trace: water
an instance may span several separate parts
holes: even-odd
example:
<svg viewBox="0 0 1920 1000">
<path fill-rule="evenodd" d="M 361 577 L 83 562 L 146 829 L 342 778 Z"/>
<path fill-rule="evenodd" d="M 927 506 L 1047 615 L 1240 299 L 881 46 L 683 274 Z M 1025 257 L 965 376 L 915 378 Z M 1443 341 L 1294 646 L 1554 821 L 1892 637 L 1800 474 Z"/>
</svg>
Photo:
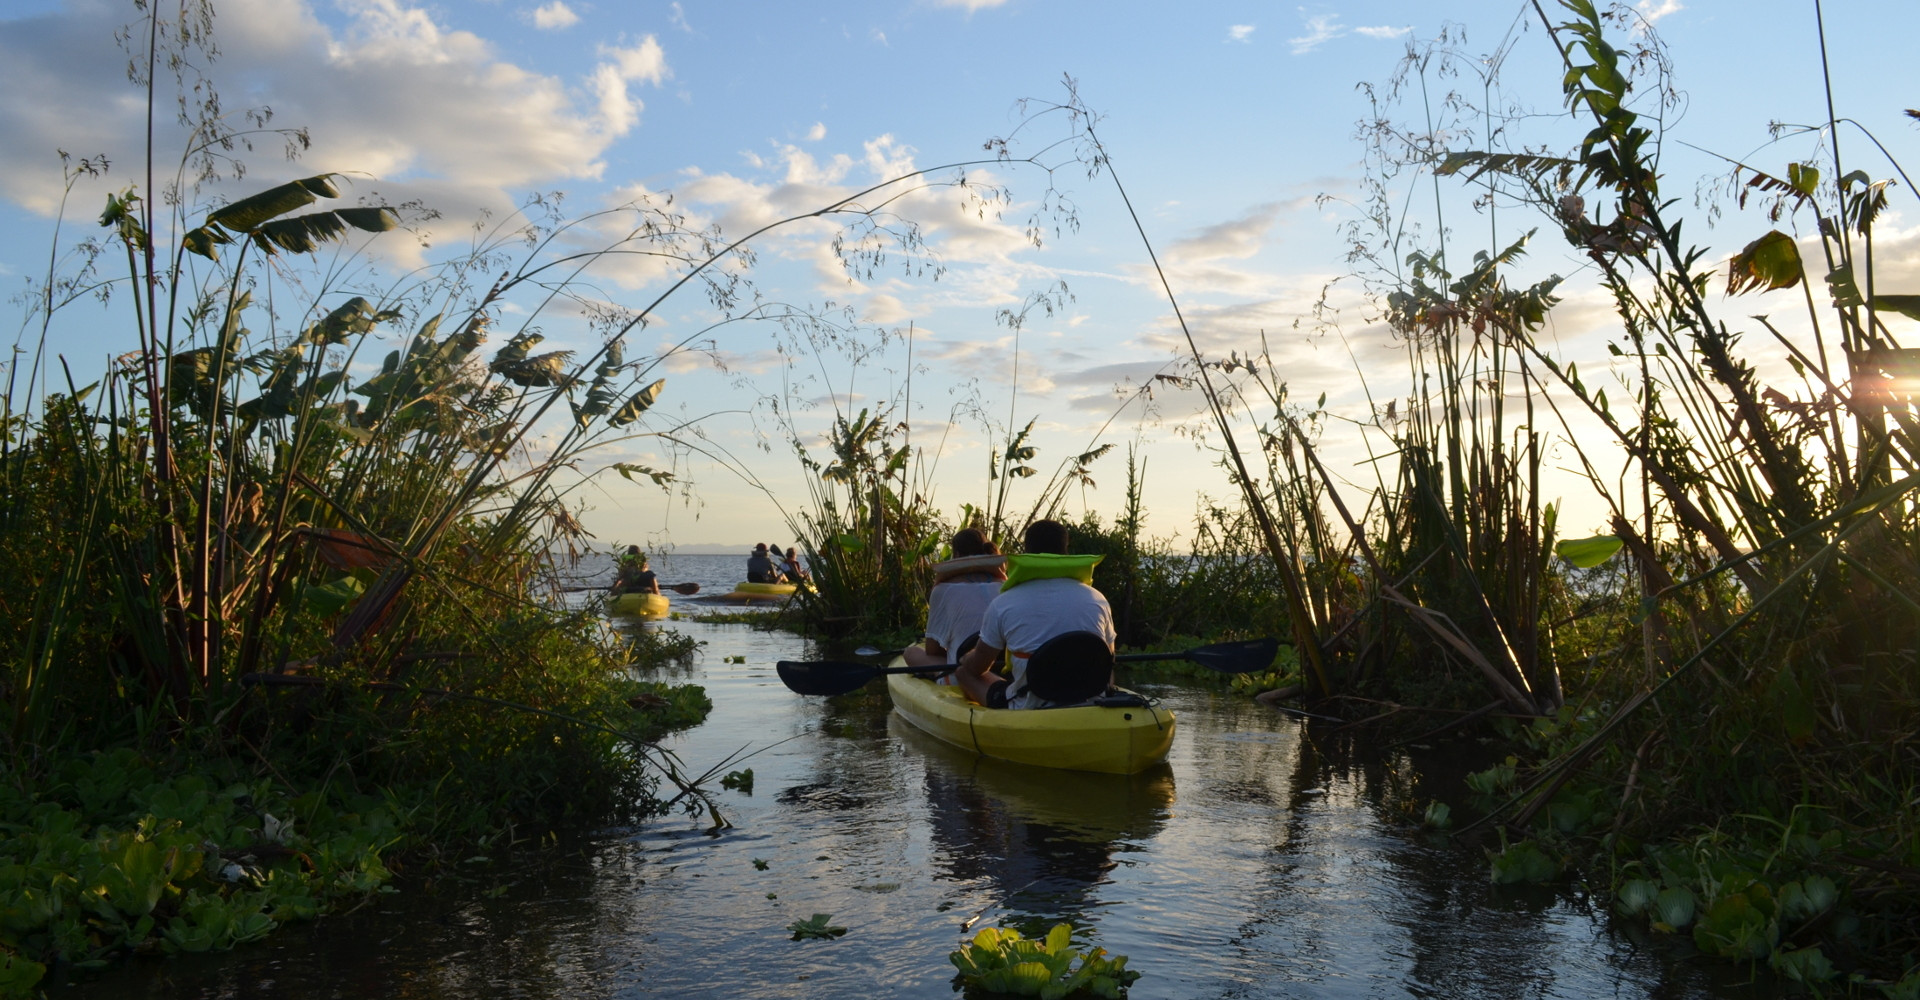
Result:
<svg viewBox="0 0 1920 1000">
<path fill-rule="evenodd" d="M 1079 941 L 1129 955 L 1141 978 L 1132 997 L 1698 997 L 1747 995 L 1740 972 L 1682 963 L 1667 949 L 1614 932 L 1573 890 L 1491 888 L 1480 849 L 1446 845 L 1407 824 L 1431 798 L 1456 795 L 1462 759 L 1484 753 L 1471 741 L 1438 745 L 1424 757 L 1366 752 L 1239 697 L 1176 685 L 1138 684 L 1181 714 L 1168 765 L 1132 778 L 1050 771 L 981 760 L 928 738 L 889 713 L 884 690 L 829 702 L 792 696 L 776 680 L 774 661 L 814 655 L 806 641 L 741 625 L 670 623 L 707 642 L 699 663 L 678 675 L 706 685 L 716 706 L 709 721 L 667 743 L 695 771 L 750 752 L 722 770 L 753 768 L 753 794 L 715 790 L 731 828 L 710 831 L 705 816 L 672 815 L 637 829 L 570 836 L 379 898 L 355 913 L 285 930 L 264 943 L 224 955 L 137 961 L 62 994 L 87 997 L 320 998 L 373 997 L 952 997 L 948 952 L 979 926 L 1004 923 L 1035 933 L 1066 920 Z M 834 941 L 789 941 L 787 924 L 823 912 L 849 933 Z M 742 559 L 682 556 L 715 565 L 655 567 L 723 587 Z"/>
</svg>

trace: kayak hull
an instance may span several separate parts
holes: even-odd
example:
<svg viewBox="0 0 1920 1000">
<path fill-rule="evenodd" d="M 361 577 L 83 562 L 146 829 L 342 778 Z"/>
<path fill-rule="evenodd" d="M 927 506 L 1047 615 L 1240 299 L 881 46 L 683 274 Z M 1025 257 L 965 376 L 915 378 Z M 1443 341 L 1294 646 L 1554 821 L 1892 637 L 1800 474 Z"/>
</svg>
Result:
<svg viewBox="0 0 1920 1000">
<path fill-rule="evenodd" d="M 959 687 L 934 684 L 913 675 L 897 674 L 888 676 L 888 687 L 895 711 L 917 728 L 945 742 L 993 758 L 1042 767 L 1117 774 L 1136 774 L 1166 759 L 1175 730 L 1175 713 L 1158 707 L 1109 708 L 1088 706 L 1032 710 L 989 709 L 969 701 Z"/>
<path fill-rule="evenodd" d="M 667 617 L 669 610 L 669 600 L 663 595 L 644 593 L 627 593 L 616 597 L 609 603 L 609 609 L 612 614 L 647 619 L 661 619 Z"/>
<path fill-rule="evenodd" d="M 790 598 L 799 588 L 794 584 L 775 584 L 744 582 L 735 585 L 731 593 L 723 595 L 722 599 L 738 601 L 779 600 Z"/>
</svg>

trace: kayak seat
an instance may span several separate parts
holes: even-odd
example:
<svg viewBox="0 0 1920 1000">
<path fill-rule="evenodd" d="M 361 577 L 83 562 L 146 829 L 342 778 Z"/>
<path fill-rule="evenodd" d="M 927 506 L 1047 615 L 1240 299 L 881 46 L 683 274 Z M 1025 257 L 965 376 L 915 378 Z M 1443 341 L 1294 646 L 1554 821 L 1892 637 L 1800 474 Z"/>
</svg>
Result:
<svg viewBox="0 0 1920 1000">
<path fill-rule="evenodd" d="M 1118 688 L 1114 688 L 1090 700 L 1091 704 L 1098 707 L 1115 708 L 1145 708 L 1155 704 L 1136 692 Z"/>
<path fill-rule="evenodd" d="M 1059 634 L 1040 645 L 1029 657 L 1024 677 L 1025 692 L 1052 703 L 1070 705 L 1083 703 L 1106 693 L 1112 683 L 1115 658 L 1104 638 L 1094 632 L 1076 631 Z"/>
</svg>

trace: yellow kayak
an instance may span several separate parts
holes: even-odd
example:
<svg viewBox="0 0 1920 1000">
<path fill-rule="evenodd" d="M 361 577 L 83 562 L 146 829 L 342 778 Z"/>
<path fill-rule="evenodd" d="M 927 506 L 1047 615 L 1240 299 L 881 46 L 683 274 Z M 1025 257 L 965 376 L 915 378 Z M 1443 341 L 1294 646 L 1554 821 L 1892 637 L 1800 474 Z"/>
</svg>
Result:
<svg viewBox="0 0 1920 1000">
<path fill-rule="evenodd" d="M 609 605 L 609 610 L 612 614 L 650 619 L 659 619 L 667 617 L 669 610 L 669 599 L 663 595 L 647 593 L 627 593 L 614 598 Z"/>
<path fill-rule="evenodd" d="M 1155 706 L 1125 707 L 1086 706 L 1029 710 L 989 709 L 970 702 L 958 686 L 937 685 L 914 675 L 896 674 L 888 676 L 888 688 L 895 711 L 914 726 L 950 744 L 987 756 L 1037 766 L 1118 774 L 1135 774 L 1165 759 L 1176 729 L 1174 712 Z M 894 666 L 905 666 L 904 660 L 896 659 Z"/>
<path fill-rule="evenodd" d="M 799 585 L 788 583 L 776 584 L 744 582 L 735 585 L 732 592 L 722 596 L 723 600 L 750 601 L 789 598 L 799 589 Z"/>
</svg>

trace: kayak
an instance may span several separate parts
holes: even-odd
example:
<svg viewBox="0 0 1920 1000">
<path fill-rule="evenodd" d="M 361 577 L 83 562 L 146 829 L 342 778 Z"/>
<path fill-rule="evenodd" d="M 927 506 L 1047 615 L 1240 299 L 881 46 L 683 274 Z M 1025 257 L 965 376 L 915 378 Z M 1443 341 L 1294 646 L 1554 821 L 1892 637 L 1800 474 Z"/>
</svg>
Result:
<svg viewBox="0 0 1920 1000">
<path fill-rule="evenodd" d="M 756 600 L 767 600 L 791 597 L 800 587 L 790 583 L 773 584 L 763 583 L 743 582 L 735 585 L 732 592 L 721 596 L 725 600 L 749 601 Z"/>
<path fill-rule="evenodd" d="M 888 688 L 895 711 L 915 727 L 943 741 L 985 756 L 1036 766 L 1117 774 L 1136 774 L 1165 759 L 1176 728 L 1174 712 L 1152 705 L 1129 707 L 1082 706 L 1047 709 L 990 709 L 971 702 L 958 686 L 937 685 L 909 673 L 888 676 Z M 904 659 L 896 659 L 893 666 L 905 666 Z"/>
<path fill-rule="evenodd" d="M 669 612 L 669 602 L 667 596 L 648 593 L 626 593 L 616 597 L 609 603 L 609 610 L 612 614 L 650 619 L 665 618 Z"/>
</svg>

